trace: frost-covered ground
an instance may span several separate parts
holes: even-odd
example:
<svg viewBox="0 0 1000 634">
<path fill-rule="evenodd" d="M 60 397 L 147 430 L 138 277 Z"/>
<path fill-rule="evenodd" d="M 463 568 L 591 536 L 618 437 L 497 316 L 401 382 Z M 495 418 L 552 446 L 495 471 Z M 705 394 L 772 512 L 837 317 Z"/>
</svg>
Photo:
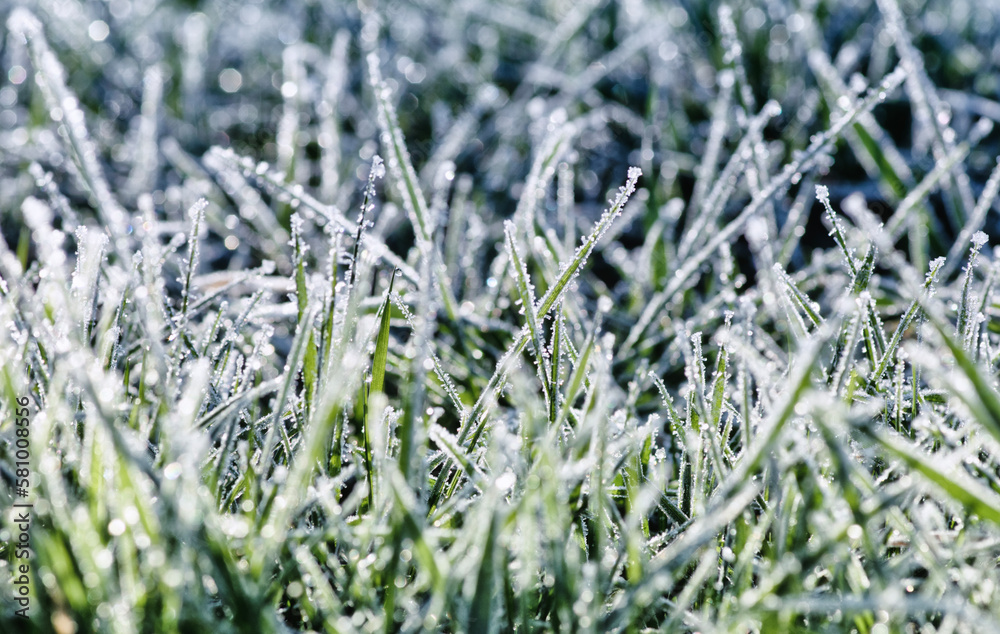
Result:
<svg viewBox="0 0 1000 634">
<path fill-rule="evenodd" d="M 968 1 L 651 2 L 642 0 L 456 1 L 7 0 L 0 43 L 0 393 L 0 629 L 4 632 L 643 632 L 1000 632 L 1000 349 L 996 205 L 1000 150 L 1000 4 Z"/>
</svg>

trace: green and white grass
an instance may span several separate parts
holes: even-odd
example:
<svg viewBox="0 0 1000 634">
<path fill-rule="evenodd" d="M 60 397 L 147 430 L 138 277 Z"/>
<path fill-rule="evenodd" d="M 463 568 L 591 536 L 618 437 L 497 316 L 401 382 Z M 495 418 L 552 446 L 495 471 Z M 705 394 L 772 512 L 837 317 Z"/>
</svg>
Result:
<svg viewBox="0 0 1000 634">
<path fill-rule="evenodd" d="M 1000 413 L 994 207 L 1000 183 L 995 133 L 996 56 L 989 48 L 1000 12 L 974 4 L 737 3 L 397 3 L 384 6 L 262 5 L 117 3 L 39 3 L 7 13 L 0 139 L 0 356 L 0 497 L 6 517 L 0 533 L 0 628 L 5 632 L 757 632 L 1000 632 Z M 12 522 L 16 398 L 31 399 L 31 619 L 14 616 Z"/>
</svg>

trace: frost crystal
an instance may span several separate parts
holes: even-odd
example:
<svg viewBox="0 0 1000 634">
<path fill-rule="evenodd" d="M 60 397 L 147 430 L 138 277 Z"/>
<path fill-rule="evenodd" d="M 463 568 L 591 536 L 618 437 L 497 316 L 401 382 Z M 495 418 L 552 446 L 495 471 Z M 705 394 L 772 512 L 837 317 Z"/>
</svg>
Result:
<svg viewBox="0 0 1000 634">
<path fill-rule="evenodd" d="M 994 105 L 973 90 L 997 65 L 987 52 L 990 11 L 963 0 L 947 15 L 901 13 L 897 0 L 876 0 L 866 20 L 842 20 L 843 10 L 812 12 L 720 2 L 717 27 L 701 38 L 710 3 L 501 2 L 424 0 L 416 9 L 368 0 L 318 21 L 309 0 L 280 3 L 206 0 L 195 10 L 148 12 L 151 2 L 11 1 L 0 98 L 0 196 L 11 208 L 0 250 L 0 350 L 6 359 L 4 389 L 29 397 L 39 485 L 52 504 L 36 507 L 41 542 L 104 546 L 37 588 L 45 602 L 83 583 L 111 607 L 105 629 L 134 631 L 142 597 L 92 570 L 139 571 L 131 586 L 169 576 L 179 604 L 208 629 L 227 614 L 302 628 L 316 616 L 349 630 L 360 619 L 403 629 L 474 630 L 527 617 L 538 630 L 575 616 L 599 630 L 624 631 L 655 623 L 742 630 L 778 599 L 785 620 L 838 630 L 832 596 L 859 610 L 880 605 L 879 627 L 974 616 L 993 632 L 1000 581 L 997 566 L 1000 433 L 992 422 L 999 360 L 1000 247 L 993 248 L 1000 161 L 986 180 Z M 782 553 L 834 552 L 849 554 L 856 577 L 878 581 L 860 592 L 827 556 L 801 574 L 807 591 L 784 602 Z M 928 75 L 919 48 L 928 45 L 939 68 L 958 68 L 945 92 Z M 243 591 L 278 575 L 283 588 L 249 604 Z M 199 572 L 205 558 L 232 566 L 224 585 Z M 913 574 L 912 560 L 932 545 L 934 575 Z M 0 471 L 15 467 L 14 435 L 4 432 Z M 757 595 L 749 607 L 738 600 L 745 566 Z M 153 610 L 149 629 L 168 629 L 178 615 Z M 94 610 L 86 602 L 65 608 L 72 622 Z M 150 532 L 141 506 L 163 508 Z M 448 588 L 447 605 L 420 607 Z M 861 539 L 890 520 L 883 539 Z M 820 51 L 835 39 L 836 63 Z M 893 209 L 868 210 L 876 196 Z M 876 503 L 878 516 L 852 517 Z M 831 162 L 847 149 L 852 165 Z"/>
<path fill-rule="evenodd" d="M 372 163 L 371 174 L 374 179 L 379 179 L 384 178 L 386 172 L 384 163 L 380 156 L 376 154 L 372 159 Z"/>
</svg>

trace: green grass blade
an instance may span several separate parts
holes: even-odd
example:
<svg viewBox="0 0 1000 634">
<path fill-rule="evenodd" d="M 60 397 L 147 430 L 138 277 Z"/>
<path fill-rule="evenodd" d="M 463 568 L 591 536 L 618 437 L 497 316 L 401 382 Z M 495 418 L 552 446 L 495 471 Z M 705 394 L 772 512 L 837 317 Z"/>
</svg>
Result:
<svg viewBox="0 0 1000 634">
<path fill-rule="evenodd" d="M 370 393 L 372 394 L 384 392 L 385 378 L 388 355 L 391 309 L 390 300 L 396 274 L 394 269 L 386 293 L 385 298 L 380 308 L 380 323 L 372 363 L 372 379 Z"/>
<path fill-rule="evenodd" d="M 942 491 L 953 501 L 959 504 L 971 513 L 1000 526 L 1000 496 L 968 477 L 956 468 L 946 472 L 939 467 L 940 461 L 919 451 L 903 440 L 885 433 L 875 433 L 871 436 L 885 449 L 896 458 L 921 475 Z"/>
<path fill-rule="evenodd" d="M 900 321 L 880 360 L 878 365 L 869 378 L 867 385 L 869 390 L 875 389 L 877 380 L 879 381 L 891 362 L 906 330 L 921 307 L 921 298 L 915 298 Z M 923 286 L 923 292 L 926 294 L 933 284 L 940 269 L 944 263 L 945 259 L 941 258 L 931 263 L 931 268 Z"/>
</svg>

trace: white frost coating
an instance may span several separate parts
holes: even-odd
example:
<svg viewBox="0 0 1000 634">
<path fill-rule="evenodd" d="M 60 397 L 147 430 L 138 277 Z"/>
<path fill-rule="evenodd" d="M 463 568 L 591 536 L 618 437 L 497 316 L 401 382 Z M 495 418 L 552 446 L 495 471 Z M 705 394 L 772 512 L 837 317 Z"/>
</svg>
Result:
<svg viewBox="0 0 1000 634">
<path fill-rule="evenodd" d="M 521 306 L 520 313 L 525 315 L 528 331 L 532 338 L 533 349 L 541 361 L 541 369 L 547 376 L 549 367 L 541 330 L 535 308 L 535 300 L 534 289 L 527 272 L 525 259 L 522 255 L 515 236 L 516 228 L 513 221 L 507 220 L 504 225 L 506 239 L 505 243 L 511 263 L 514 268 L 516 284 L 519 298 L 518 302 Z"/>
<path fill-rule="evenodd" d="M 372 163 L 372 174 L 376 179 L 380 179 L 385 177 L 386 171 L 384 163 L 381 157 L 377 154 L 373 156 Z"/>
<path fill-rule="evenodd" d="M 205 154 L 205 164 L 222 176 L 237 177 L 222 181 L 230 195 L 251 195 L 255 201 L 255 215 L 261 219 L 268 217 L 268 224 L 273 227 L 273 231 L 283 234 L 284 229 L 277 225 L 269 208 L 261 203 L 259 194 L 252 188 L 246 187 L 242 182 L 243 177 L 248 179 L 270 193 L 287 194 L 296 198 L 302 206 L 316 213 L 338 228 L 350 231 L 356 230 L 356 223 L 349 220 L 338 207 L 322 203 L 304 191 L 291 193 L 281 180 L 280 176 L 271 171 L 267 162 L 256 162 L 247 157 L 242 157 L 230 149 L 214 146 Z M 370 232 L 363 234 L 363 246 L 376 256 L 398 269 L 407 280 L 416 283 L 419 277 L 414 268 L 402 260 L 386 246 L 384 242 Z"/>
<path fill-rule="evenodd" d="M 74 300 L 74 317 L 79 324 L 86 324 L 91 318 L 92 311 L 96 309 L 96 299 L 97 285 L 106 246 L 108 241 L 106 234 L 93 230 L 89 231 L 84 227 L 79 227 L 76 233 L 76 241 L 78 246 L 76 267 L 72 277 L 71 290 Z"/>
<path fill-rule="evenodd" d="M 997 162 L 989 177 L 973 212 L 949 251 L 948 256 L 949 263 L 943 271 L 943 278 L 947 279 L 959 261 L 958 256 L 965 247 L 970 234 L 983 226 L 987 213 L 991 209 L 1000 189 L 1000 157 L 998 157 Z"/>
<path fill-rule="evenodd" d="M 900 66 L 885 77 L 879 86 L 871 91 L 859 106 L 821 135 L 816 136 L 805 151 L 797 154 L 795 160 L 784 167 L 779 175 L 771 179 L 763 190 L 759 192 L 740 214 L 712 236 L 703 248 L 688 258 L 663 290 L 658 292 L 651 298 L 623 344 L 621 354 L 627 354 L 654 321 L 665 303 L 679 292 L 698 281 L 702 264 L 710 258 L 722 244 L 735 237 L 749 219 L 757 213 L 770 199 L 792 183 L 797 175 L 800 179 L 802 173 L 814 167 L 821 156 L 829 151 L 829 147 L 835 139 L 839 137 L 846 127 L 863 114 L 869 111 L 880 102 L 879 95 L 894 91 L 905 78 L 905 72 Z"/>
<path fill-rule="evenodd" d="M 296 212 L 291 215 L 290 220 L 290 226 L 292 234 L 293 242 L 296 238 L 296 236 L 301 236 L 304 221 L 299 213 Z"/>
<path fill-rule="evenodd" d="M 727 202 L 734 193 L 748 162 L 755 158 L 754 149 L 762 139 L 762 131 L 770 119 L 780 113 L 780 108 L 775 101 L 769 101 L 761 111 L 750 120 L 747 131 L 721 173 L 717 177 L 709 193 L 699 204 L 699 213 L 695 215 L 694 220 L 685 231 L 678 248 L 678 259 L 683 261 L 708 240 L 711 232 L 706 229 L 714 224 L 723 212 Z"/>
<path fill-rule="evenodd" d="M 389 154 L 388 168 L 393 174 L 397 187 L 414 230 L 419 251 L 430 267 L 431 275 L 422 277 L 417 284 L 436 286 L 440 300 L 449 316 L 454 317 L 456 303 L 453 292 L 447 283 L 448 276 L 431 232 L 435 224 L 411 161 L 391 98 L 391 91 L 381 77 L 378 55 L 373 52 L 368 55 L 369 78 L 378 106 L 378 125 L 381 131 L 380 139 L 383 147 Z"/>
<path fill-rule="evenodd" d="M 22 43 L 27 42 L 27 39 L 36 35 L 41 31 L 41 24 L 35 16 L 29 11 L 20 7 L 13 10 L 8 20 L 7 25 L 10 32 L 19 35 L 22 39 Z"/>
<path fill-rule="evenodd" d="M 625 185 L 620 188 L 617 200 L 601 217 L 588 237 L 583 240 L 572 261 L 560 265 L 560 276 L 540 301 L 536 313 L 544 317 L 556 305 L 571 282 L 576 276 L 602 235 L 621 212 L 629 197 L 635 190 L 638 179 L 643 173 L 639 167 L 631 167 L 628 171 L 628 179 Z M 487 386 L 481 393 L 468 416 L 464 421 L 459 438 L 464 442 L 474 426 L 493 404 L 506 382 L 506 378 L 512 363 L 528 343 L 529 335 L 526 327 L 521 329 L 515 340 L 507 349 L 499 360 Z"/>
<path fill-rule="evenodd" d="M 448 395 L 460 416 L 465 416 L 465 407 L 460 398 L 454 382 L 451 377 L 444 368 L 439 358 L 434 351 L 432 347 L 428 346 L 427 351 L 433 363 L 433 368 L 435 373 L 442 382 L 446 393 Z M 392 293 L 392 303 L 400 310 L 411 329 L 416 332 L 417 328 L 413 316 L 408 307 L 401 297 L 395 292 Z"/>
<path fill-rule="evenodd" d="M 204 213 L 208 205 L 208 201 L 204 198 L 200 198 L 189 208 L 188 213 L 189 218 L 194 222 L 200 223 L 204 217 Z"/>
<path fill-rule="evenodd" d="M 113 236 L 112 248 L 121 251 L 126 245 L 120 244 L 125 239 L 128 214 L 115 199 L 103 174 L 97 151 L 86 129 L 85 118 L 77 99 L 66 86 L 64 69 L 46 42 L 41 25 L 34 15 L 23 9 L 15 9 L 8 20 L 8 27 L 12 33 L 20 35 L 22 43 L 26 44 L 35 72 L 35 81 L 42 94 L 51 119 L 55 123 L 67 153 L 73 161 L 81 188 L 93 195 L 102 220 Z"/>
<path fill-rule="evenodd" d="M 374 202 L 376 194 L 375 189 L 375 182 L 385 176 L 386 170 L 384 163 L 380 156 L 376 154 L 372 157 L 372 162 L 365 190 L 361 209 L 361 213 L 358 222 L 362 223 L 366 214 L 374 208 Z"/>
<path fill-rule="evenodd" d="M 422 250 L 427 254 L 431 241 L 428 222 L 428 209 L 425 197 L 417 180 L 408 151 L 399 128 L 397 115 L 391 103 L 391 91 L 382 79 L 378 54 L 373 52 L 367 58 L 370 80 L 378 106 L 378 121 L 381 132 L 380 137 L 381 144 L 388 153 L 388 167 L 394 174 L 394 179 L 418 238 L 418 242 L 422 242 Z"/>
<path fill-rule="evenodd" d="M 25 223 L 33 230 L 37 230 L 43 227 L 50 225 L 52 221 L 52 213 L 49 206 L 36 198 L 29 195 L 22 204 L 22 210 Z"/>
<path fill-rule="evenodd" d="M 979 249 L 988 242 L 988 237 L 986 233 L 982 231 L 977 231 L 972 237 L 972 242 L 975 248 Z"/>
<path fill-rule="evenodd" d="M 550 132 L 539 149 L 525 183 L 514 214 L 515 222 L 525 234 L 530 244 L 534 234 L 535 216 L 538 203 L 543 199 L 550 183 L 554 176 L 559 162 L 568 149 L 572 138 L 577 133 L 574 124 L 565 122 L 566 114 L 564 110 L 558 108 L 550 117 L 548 125 Z"/>
<path fill-rule="evenodd" d="M 155 184 L 159 153 L 157 146 L 157 129 L 159 114 L 163 93 L 163 70 L 158 64 L 146 69 L 144 77 L 140 121 L 132 157 L 132 169 L 125 187 L 133 196 L 152 190 Z"/>
<path fill-rule="evenodd" d="M 304 225 L 304 221 L 302 217 L 298 212 L 294 212 L 290 218 L 291 238 L 289 244 L 295 251 L 296 262 L 309 250 L 309 245 L 304 242 L 302 238 Z"/>
<path fill-rule="evenodd" d="M 956 148 L 954 130 L 949 125 L 951 114 L 940 98 L 926 71 L 924 62 L 914 46 L 901 9 L 896 0 L 876 0 L 884 19 L 887 33 L 893 40 L 900 59 L 900 68 L 905 69 L 907 78 L 905 87 L 911 101 L 917 125 L 915 129 L 934 132 L 928 135 L 933 146 L 935 159 L 953 153 Z M 949 178 L 957 187 L 960 201 L 966 214 L 971 216 L 974 202 L 968 177 L 954 169 L 955 165 L 951 164 L 947 169 Z M 915 140 L 918 147 L 925 142 L 919 137 Z M 942 164 L 939 158 L 938 165 Z"/>
<path fill-rule="evenodd" d="M 44 281 L 61 286 L 53 295 L 58 295 L 49 300 L 62 306 L 66 274 L 64 267 L 67 257 L 63 249 L 64 233 L 54 229 L 52 225 L 53 215 L 52 211 L 48 204 L 36 198 L 28 196 L 22 204 L 22 215 L 27 226 L 31 229 L 32 238 L 38 249 L 38 259 L 41 266 L 40 276 Z"/>
<path fill-rule="evenodd" d="M 746 228 L 745 233 L 746 238 L 755 249 L 759 249 L 766 246 L 768 239 L 768 229 L 767 222 L 762 218 L 755 218 L 749 221 Z"/>
<path fill-rule="evenodd" d="M 638 178 L 643 174 L 639 167 L 629 167 L 627 183 L 619 188 L 617 198 L 614 202 L 602 215 L 595 225 L 591 233 L 581 244 L 577 249 L 571 262 L 568 266 L 560 267 L 561 274 L 555 285 L 551 287 L 541 301 L 538 313 L 544 316 L 561 295 L 567 284 L 575 278 L 581 267 L 605 233 L 615 218 L 620 215 L 629 198 L 634 193 Z"/>
</svg>

